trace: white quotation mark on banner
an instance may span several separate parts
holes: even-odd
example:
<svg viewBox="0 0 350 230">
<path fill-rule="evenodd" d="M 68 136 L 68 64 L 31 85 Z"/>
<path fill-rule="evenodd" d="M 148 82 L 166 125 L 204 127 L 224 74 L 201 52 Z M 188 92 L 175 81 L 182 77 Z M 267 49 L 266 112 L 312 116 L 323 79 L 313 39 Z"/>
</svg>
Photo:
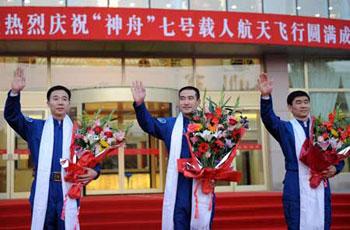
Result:
<svg viewBox="0 0 350 230">
<path fill-rule="evenodd" d="M 153 15 L 148 15 L 147 18 L 147 22 L 149 23 L 153 23 L 155 20 L 155 16 Z"/>
<path fill-rule="evenodd" d="M 101 14 L 99 13 L 94 13 L 93 16 L 93 20 L 96 21 L 100 21 L 101 19 Z"/>
</svg>

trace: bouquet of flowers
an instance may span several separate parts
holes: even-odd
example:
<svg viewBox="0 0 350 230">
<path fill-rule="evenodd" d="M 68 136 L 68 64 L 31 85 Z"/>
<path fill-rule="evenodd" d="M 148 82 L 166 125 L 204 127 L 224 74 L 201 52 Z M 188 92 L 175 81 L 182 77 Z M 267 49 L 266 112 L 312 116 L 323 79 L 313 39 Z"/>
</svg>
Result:
<svg viewBox="0 0 350 230">
<path fill-rule="evenodd" d="M 239 97 L 234 106 L 228 106 L 229 98 L 226 100 L 222 91 L 219 103 L 216 103 L 209 98 L 204 97 L 203 106 L 192 115 L 191 122 L 187 128 L 186 138 L 187 138 L 191 154 L 191 159 L 178 159 L 178 171 L 182 173 L 187 177 L 193 178 L 198 180 L 202 186 L 202 192 L 205 194 L 211 194 L 214 190 L 215 180 L 234 181 L 240 181 L 241 174 L 232 168 L 232 162 L 236 154 L 237 146 L 243 135 L 248 127 L 248 122 L 247 118 L 242 116 L 242 113 L 237 110 L 239 103 Z M 208 107 L 206 107 L 206 101 L 208 101 Z"/>
<path fill-rule="evenodd" d="M 310 168 L 311 173 L 310 182 L 310 186 L 316 189 L 323 179 L 321 172 L 327 169 L 329 166 L 338 164 L 342 160 L 349 156 L 350 152 L 350 119 L 348 119 L 338 106 L 333 112 L 328 115 L 328 121 L 324 121 L 320 116 L 316 118 L 312 116 L 312 122 L 311 127 L 310 138 L 305 141 L 302 147 L 300 158 L 301 161 Z"/>
<path fill-rule="evenodd" d="M 83 184 L 78 182 L 78 176 L 86 173 L 85 167 L 93 168 L 107 156 L 110 152 L 115 150 L 116 148 L 124 146 L 126 134 L 130 126 L 127 127 L 125 131 L 117 128 L 113 125 L 113 115 L 114 111 L 107 116 L 103 117 L 99 116 L 101 111 L 98 111 L 93 118 L 86 114 L 83 115 L 81 119 L 74 123 L 72 136 L 72 140 L 70 148 L 70 159 L 61 159 L 61 165 L 66 171 L 65 181 L 73 183 L 68 193 L 68 196 L 73 199 L 79 199 L 81 195 L 81 191 Z"/>
</svg>

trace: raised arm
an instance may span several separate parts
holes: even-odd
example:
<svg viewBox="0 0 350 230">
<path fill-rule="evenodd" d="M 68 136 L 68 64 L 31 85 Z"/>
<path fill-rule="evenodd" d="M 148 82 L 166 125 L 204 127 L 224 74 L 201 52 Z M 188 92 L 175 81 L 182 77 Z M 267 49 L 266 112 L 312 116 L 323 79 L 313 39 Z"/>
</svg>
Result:
<svg viewBox="0 0 350 230">
<path fill-rule="evenodd" d="M 280 140 L 280 134 L 279 129 L 282 123 L 279 117 L 274 114 L 271 94 L 273 89 L 273 83 L 266 73 L 262 73 L 259 77 L 258 82 L 258 89 L 259 89 L 261 93 L 260 108 L 261 118 L 266 128 L 273 137 L 279 142 Z"/>
<path fill-rule="evenodd" d="M 5 106 L 4 112 L 4 116 L 6 120 L 13 129 L 25 140 L 27 140 L 28 123 L 30 123 L 24 116 L 21 111 L 20 98 L 20 93 L 24 88 L 26 84 L 26 81 L 23 70 L 22 68 L 18 67 L 15 72 L 13 80 L 11 84 L 11 90 L 9 91 Z"/>
<path fill-rule="evenodd" d="M 152 117 L 152 116 L 147 109 L 145 105 L 144 101 L 146 94 L 146 92 L 142 82 L 138 81 L 134 81 L 131 89 L 134 100 L 134 107 L 136 115 L 137 120 L 141 128 L 146 132 L 151 135 L 163 140 L 167 132 L 167 130 L 166 119 L 159 119 Z"/>
</svg>

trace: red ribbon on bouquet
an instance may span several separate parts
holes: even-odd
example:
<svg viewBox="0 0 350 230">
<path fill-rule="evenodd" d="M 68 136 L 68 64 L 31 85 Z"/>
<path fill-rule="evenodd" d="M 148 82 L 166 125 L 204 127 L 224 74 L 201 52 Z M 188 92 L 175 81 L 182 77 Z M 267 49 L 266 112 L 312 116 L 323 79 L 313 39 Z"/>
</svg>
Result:
<svg viewBox="0 0 350 230">
<path fill-rule="evenodd" d="M 323 180 L 325 186 L 327 186 L 327 179 L 322 176 L 321 172 L 325 170 L 330 166 L 338 164 L 342 159 L 337 153 L 335 149 L 329 150 L 323 150 L 318 146 L 313 145 L 313 132 L 315 120 L 315 117 L 312 117 L 311 124 L 310 134 L 308 138 L 303 143 L 300 155 L 300 160 L 306 165 L 310 168 L 311 175 L 309 180 L 311 188 L 317 188 Z"/>
<path fill-rule="evenodd" d="M 197 159 L 195 155 L 192 150 L 192 146 L 187 133 L 185 135 L 188 142 L 191 158 L 183 158 L 177 160 L 177 168 L 179 172 L 184 174 L 185 177 L 192 178 L 198 180 L 198 183 L 195 188 L 194 193 L 196 203 L 195 218 L 199 217 L 198 216 L 198 196 L 197 194 L 198 186 L 202 185 L 202 192 L 205 194 L 211 194 L 214 192 L 215 184 L 215 180 L 232 181 L 238 182 L 241 178 L 241 173 L 232 169 L 231 165 L 233 160 L 236 155 L 237 148 L 238 144 L 232 149 L 230 155 L 223 164 L 216 168 L 211 168 L 207 167 L 201 168 Z"/>
<path fill-rule="evenodd" d="M 87 174 L 87 170 L 84 168 L 93 168 L 105 158 L 110 152 L 114 151 L 117 147 L 111 147 L 107 148 L 97 156 L 94 155 L 92 151 L 88 150 L 84 150 L 77 162 L 73 163 L 75 153 L 74 134 L 78 128 L 78 125 L 75 123 L 73 127 L 72 141 L 70 147 L 70 159 L 68 163 L 68 167 L 65 168 L 66 173 L 65 178 L 64 176 L 65 181 L 73 183 L 67 194 L 71 199 L 80 199 L 82 189 L 84 185 L 80 182 L 78 180 L 79 175 Z"/>
</svg>

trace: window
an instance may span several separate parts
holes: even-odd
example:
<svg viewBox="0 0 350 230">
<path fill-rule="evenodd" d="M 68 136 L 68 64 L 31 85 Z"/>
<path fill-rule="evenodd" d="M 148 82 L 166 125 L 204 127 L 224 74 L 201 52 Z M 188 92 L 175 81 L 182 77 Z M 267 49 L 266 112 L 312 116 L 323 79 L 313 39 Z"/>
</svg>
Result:
<svg viewBox="0 0 350 230">
<path fill-rule="evenodd" d="M 276 4 L 276 0 L 264 0 L 264 13 L 284 14 L 289 15 L 296 15 L 296 10 L 295 6 L 296 6 L 295 0 L 278 0 L 278 4 Z"/>
<path fill-rule="evenodd" d="M 109 2 L 109 6 L 112 7 L 122 7 L 139 8 L 149 8 L 149 1 L 147 0 L 110 0 Z"/>
<path fill-rule="evenodd" d="M 188 9 L 188 0 L 152 0 L 151 3 L 151 8 L 172 9 Z"/>
<path fill-rule="evenodd" d="M 228 11 L 245 12 L 262 12 L 262 0 L 228 0 Z"/>
<path fill-rule="evenodd" d="M 255 90 L 256 88 L 257 77 L 261 71 L 260 60 L 252 58 L 234 58 L 230 59 L 196 59 L 196 72 L 195 76 L 196 80 L 196 85 L 199 89 L 204 90 L 204 89 L 211 90 L 221 90 L 223 89 L 227 91 L 240 91 Z"/>
<path fill-rule="evenodd" d="M 298 0 L 297 5 L 297 14 L 301 16 L 305 16 L 322 17 L 328 17 L 327 0 Z"/>
<path fill-rule="evenodd" d="M 330 18 L 346 19 L 350 19 L 350 0 L 330 0 L 329 2 L 329 6 Z"/>
<path fill-rule="evenodd" d="M 68 0 L 67 5 L 70 6 L 84 6 L 101 7 L 107 7 L 108 2 L 106 1 L 108 0 L 83 0 L 85 1 L 77 0 Z"/>
<path fill-rule="evenodd" d="M 325 120 L 329 113 L 333 110 L 336 105 L 340 105 L 341 109 L 348 115 L 350 115 L 350 60 L 343 60 L 320 58 L 310 58 L 304 61 L 300 61 L 296 58 L 290 58 L 288 66 L 289 66 L 289 71 L 290 87 L 292 91 L 298 88 L 309 92 L 311 101 L 311 113 L 316 116 L 321 115 Z M 343 172 L 350 172 L 350 157 L 346 162 Z"/>
<path fill-rule="evenodd" d="M 193 10 L 202 10 L 221 11 L 226 11 L 226 1 L 224 0 L 204 0 L 206 1 L 200 0 L 191 0 L 190 3 L 190 9 Z"/>
<path fill-rule="evenodd" d="M 193 68 L 191 59 L 170 58 L 135 58 L 137 59 L 129 58 L 125 59 L 125 85 L 131 85 L 133 81 L 138 80 L 142 80 L 145 86 L 159 87 L 172 88 L 178 89 L 184 86 L 194 84 L 193 75 Z"/>
<path fill-rule="evenodd" d="M 49 0 L 51 1 L 45 0 L 24 0 L 24 6 L 57 6 L 57 7 L 61 6 L 65 6 L 65 0 Z"/>
<path fill-rule="evenodd" d="M 25 90 L 47 90 L 47 79 L 48 75 L 47 70 L 47 62 L 46 58 L 36 57 L 27 57 L 21 56 L 23 57 L 0 57 L 0 70 L 1 68 L 0 77 L 0 90 L 8 90 L 12 81 L 15 72 L 17 68 L 23 69 L 24 75 L 26 78 L 26 85 Z"/>
<path fill-rule="evenodd" d="M 290 88 L 303 88 L 305 87 L 304 70 L 304 61 L 299 58 L 294 58 L 289 60 L 288 66 L 289 84 Z"/>
<path fill-rule="evenodd" d="M 97 58 L 61 58 L 51 58 L 52 85 L 59 84 L 66 85 L 70 88 L 78 88 L 97 87 L 120 86 L 122 83 L 122 76 L 121 59 Z"/>
<path fill-rule="evenodd" d="M 0 6 L 22 6 L 22 0 L 0 0 Z"/>
</svg>

